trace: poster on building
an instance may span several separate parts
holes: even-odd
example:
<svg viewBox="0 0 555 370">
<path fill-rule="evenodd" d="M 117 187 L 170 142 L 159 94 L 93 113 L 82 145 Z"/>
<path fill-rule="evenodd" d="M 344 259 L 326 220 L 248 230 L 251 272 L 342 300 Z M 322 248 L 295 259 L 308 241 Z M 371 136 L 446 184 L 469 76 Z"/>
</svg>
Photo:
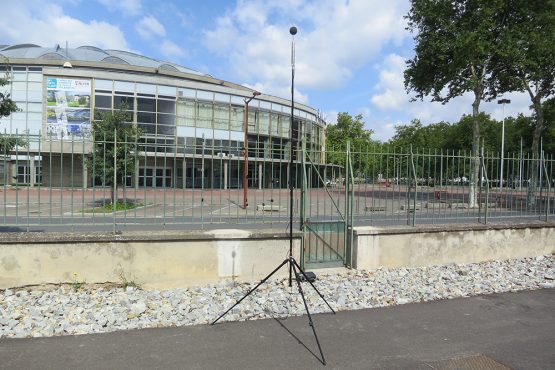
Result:
<svg viewBox="0 0 555 370">
<path fill-rule="evenodd" d="M 90 133 L 91 120 L 90 116 L 91 80 L 51 77 L 47 77 L 47 112 L 46 133 L 52 138 L 68 140 L 75 139 L 88 138 Z"/>
</svg>

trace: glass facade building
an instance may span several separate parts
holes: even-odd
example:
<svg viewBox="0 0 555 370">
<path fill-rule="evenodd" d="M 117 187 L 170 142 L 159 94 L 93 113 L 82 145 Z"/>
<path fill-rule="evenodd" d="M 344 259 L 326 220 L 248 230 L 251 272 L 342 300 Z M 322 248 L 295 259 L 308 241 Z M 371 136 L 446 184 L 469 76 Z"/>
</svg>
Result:
<svg viewBox="0 0 555 370">
<path fill-rule="evenodd" d="M 23 158 L 20 153 L 9 153 L 13 157 L 18 155 L 19 162 L 29 164 L 27 169 L 18 170 L 32 183 L 36 177 L 56 187 L 62 184 L 92 186 L 96 182 L 83 166 L 80 170 L 72 163 L 72 173 L 81 171 L 81 175 L 63 179 L 64 155 L 75 154 L 86 155 L 90 150 L 92 121 L 100 119 L 100 113 L 115 110 L 125 105 L 130 113 L 130 124 L 136 125 L 141 134 L 136 175 L 128 180 L 129 186 L 168 187 L 242 187 L 241 167 L 246 154 L 249 162 L 249 187 L 285 186 L 286 169 L 292 144 L 295 159 L 302 140 L 317 162 L 323 160 L 325 124 L 315 109 L 296 103 L 292 123 L 290 100 L 263 94 L 251 100 L 248 106 L 248 117 L 245 121 L 245 102 L 255 93 L 251 89 L 173 64 L 122 51 L 104 50 L 87 46 L 74 49 L 47 48 L 26 44 L 0 47 L 0 55 L 9 59 L 9 65 L 3 67 L 3 72 L 9 74 L 11 83 L 4 87 L 21 110 L 0 120 L 0 130 L 10 134 L 26 135 L 39 140 L 29 140 L 29 147 L 25 149 L 28 158 Z M 41 167 L 60 169 L 61 178 L 46 178 L 37 173 Z M 221 176 L 223 161 L 230 176 Z M 245 135 L 249 140 L 245 146 Z"/>
</svg>

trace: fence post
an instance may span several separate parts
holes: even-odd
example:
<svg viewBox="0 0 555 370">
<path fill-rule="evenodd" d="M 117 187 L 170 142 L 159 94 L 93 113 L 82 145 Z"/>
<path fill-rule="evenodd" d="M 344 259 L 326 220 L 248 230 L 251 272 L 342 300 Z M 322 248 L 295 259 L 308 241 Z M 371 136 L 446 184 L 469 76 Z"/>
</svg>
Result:
<svg viewBox="0 0 555 370">
<path fill-rule="evenodd" d="M 115 235 L 116 231 L 116 214 L 117 192 L 117 157 L 116 153 L 117 145 L 117 141 L 116 137 L 117 131 L 118 130 L 114 129 L 113 158 L 113 164 L 114 168 L 113 173 L 114 178 L 113 181 L 113 195 L 112 199 L 113 221 L 113 232 Z"/>
<path fill-rule="evenodd" d="M 543 171 L 545 175 L 545 181 L 547 184 L 546 202 L 545 209 L 545 222 L 548 222 L 549 218 L 550 208 L 550 200 L 551 184 L 551 180 L 548 174 L 544 153 L 542 150 L 542 163 Z M 541 187 L 541 181 L 540 183 L 540 189 Z"/>
</svg>

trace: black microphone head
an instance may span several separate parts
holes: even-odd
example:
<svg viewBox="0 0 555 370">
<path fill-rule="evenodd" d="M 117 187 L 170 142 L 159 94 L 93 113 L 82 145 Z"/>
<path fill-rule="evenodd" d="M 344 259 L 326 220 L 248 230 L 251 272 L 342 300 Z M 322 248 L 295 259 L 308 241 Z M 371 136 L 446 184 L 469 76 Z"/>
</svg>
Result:
<svg viewBox="0 0 555 370">
<path fill-rule="evenodd" d="M 289 31 L 291 35 L 296 35 L 297 33 L 297 28 L 294 26 L 292 26 Z"/>
</svg>

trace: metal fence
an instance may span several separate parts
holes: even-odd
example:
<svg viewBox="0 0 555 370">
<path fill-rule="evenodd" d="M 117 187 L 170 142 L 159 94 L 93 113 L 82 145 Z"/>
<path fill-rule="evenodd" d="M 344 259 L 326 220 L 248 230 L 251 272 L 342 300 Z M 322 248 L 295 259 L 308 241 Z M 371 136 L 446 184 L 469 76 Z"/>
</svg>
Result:
<svg viewBox="0 0 555 370">
<path fill-rule="evenodd" d="M 345 174 L 346 148 L 340 147 L 325 150 L 303 152 L 300 145 L 294 145 L 295 168 L 289 173 L 289 148 L 260 138 L 257 144 L 250 143 L 247 153 L 241 148 L 227 146 L 223 139 L 220 146 L 206 146 L 202 140 L 190 143 L 173 139 L 141 139 L 136 142 L 116 142 L 97 140 L 94 145 L 102 147 L 103 151 L 82 140 L 50 140 L 46 137 L 26 136 L 20 138 L 28 144 L 0 154 L 1 205 L 2 231 L 98 231 L 229 228 L 267 228 L 286 229 L 289 222 L 289 179 L 295 186 L 294 211 L 297 229 L 301 210 L 315 220 L 335 220 L 340 209 L 352 211 L 354 225 L 406 225 L 541 220 L 552 220 L 554 212 L 554 159 L 545 155 L 535 158 L 517 153 L 506 153 L 502 162 L 498 154 L 484 153 L 476 160 L 468 152 L 393 148 L 379 145 L 350 149 L 352 171 L 347 197 Z M 92 156 L 104 164 L 101 169 L 89 167 Z M 479 166 L 479 177 L 472 176 L 473 162 Z M 470 197 L 473 179 L 476 178 L 475 197 Z"/>
</svg>

